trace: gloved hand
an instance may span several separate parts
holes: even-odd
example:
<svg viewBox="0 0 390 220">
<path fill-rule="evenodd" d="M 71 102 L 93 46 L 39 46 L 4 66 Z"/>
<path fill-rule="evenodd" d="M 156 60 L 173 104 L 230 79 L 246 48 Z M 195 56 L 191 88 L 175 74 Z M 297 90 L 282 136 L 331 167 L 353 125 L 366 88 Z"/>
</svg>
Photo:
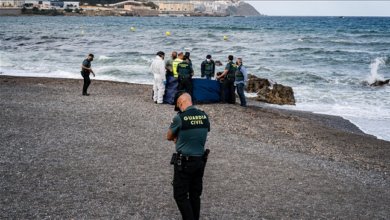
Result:
<svg viewBox="0 0 390 220">
<path fill-rule="evenodd" d="M 244 84 L 245 88 L 247 85 L 245 82 Z"/>
<path fill-rule="evenodd" d="M 166 85 L 166 81 L 163 81 L 163 84 Z"/>
</svg>

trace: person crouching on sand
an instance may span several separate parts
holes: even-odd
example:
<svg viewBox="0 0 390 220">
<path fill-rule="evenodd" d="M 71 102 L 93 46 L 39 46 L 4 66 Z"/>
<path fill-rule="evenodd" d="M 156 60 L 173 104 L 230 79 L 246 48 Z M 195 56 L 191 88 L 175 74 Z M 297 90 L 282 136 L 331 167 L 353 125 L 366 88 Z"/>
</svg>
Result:
<svg viewBox="0 0 390 220">
<path fill-rule="evenodd" d="M 162 104 L 163 102 L 163 97 L 165 92 L 166 78 L 165 63 L 164 61 L 165 53 L 161 51 L 159 51 L 156 57 L 153 61 L 151 65 L 151 70 L 154 75 L 153 91 L 154 91 L 153 99 L 155 103 Z"/>
<path fill-rule="evenodd" d="M 93 54 L 89 54 L 88 58 L 84 60 L 81 67 L 82 67 L 81 72 L 82 77 L 84 78 L 84 82 L 82 95 L 86 96 L 90 96 L 89 95 L 87 92 L 87 90 L 89 86 L 91 83 L 90 77 L 89 76 L 92 71 L 92 73 L 95 78 L 95 74 L 93 71 L 91 67 L 91 63 L 93 60 L 94 56 Z"/>
</svg>

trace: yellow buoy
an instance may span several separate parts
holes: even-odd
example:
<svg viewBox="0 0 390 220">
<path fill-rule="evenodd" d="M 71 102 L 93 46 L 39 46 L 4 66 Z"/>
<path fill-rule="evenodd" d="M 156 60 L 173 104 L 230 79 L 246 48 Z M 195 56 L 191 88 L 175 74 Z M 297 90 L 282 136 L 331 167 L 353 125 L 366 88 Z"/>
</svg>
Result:
<svg viewBox="0 0 390 220">
<path fill-rule="evenodd" d="M 170 35 L 170 32 L 166 32 L 166 35 Z"/>
<path fill-rule="evenodd" d="M 84 34 L 84 31 L 80 32 L 83 34 Z"/>
<path fill-rule="evenodd" d="M 227 37 L 225 36 L 223 38 L 225 41 Z"/>
<path fill-rule="evenodd" d="M 134 27 L 131 27 L 131 30 L 134 31 Z"/>
</svg>

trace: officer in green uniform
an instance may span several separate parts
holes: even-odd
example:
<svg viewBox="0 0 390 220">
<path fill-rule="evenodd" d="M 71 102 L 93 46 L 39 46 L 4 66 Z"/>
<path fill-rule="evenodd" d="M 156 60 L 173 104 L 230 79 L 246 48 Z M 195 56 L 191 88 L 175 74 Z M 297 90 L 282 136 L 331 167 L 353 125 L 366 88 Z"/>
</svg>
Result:
<svg viewBox="0 0 390 220">
<path fill-rule="evenodd" d="M 213 60 L 210 58 L 212 58 L 211 55 L 207 55 L 206 58 L 206 60 L 202 62 L 201 67 L 201 77 L 203 78 L 210 79 L 214 76 L 215 72 L 215 64 Z"/>
<path fill-rule="evenodd" d="M 217 76 L 217 80 L 221 78 L 225 78 L 224 79 L 221 86 L 221 103 L 225 104 L 226 103 L 225 96 L 225 91 L 227 87 L 229 90 L 229 98 L 230 104 L 235 104 L 235 99 L 236 101 L 235 94 L 235 90 L 234 86 L 235 78 L 235 74 L 237 67 L 238 66 L 234 63 L 233 62 L 233 57 L 234 56 L 230 55 L 228 57 L 228 64 L 226 65 L 225 70 L 221 75 Z"/>
<path fill-rule="evenodd" d="M 167 135 L 167 139 L 176 143 L 176 152 L 179 152 L 180 158 L 179 157 L 180 162 L 174 164 L 174 179 L 172 183 L 174 198 L 182 215 L 183 219 L 187 220 L 199 220 L 201 199 L 200 198 L 202 191 L 202 181 L 204 173 L 205 165 L 207 161 L 207 156 L 209 151 L 204 148 L 208 132 L 210 131 L 210 124 L 208 115 L 202 111 L 198 110 L 192 105 L 191 96 L 183 91 L 178 91 L 175 95 L 175 110 L 180 110 L 179 114 L 174 117 L 169 128 Z"/>
<path fill-rule="evenodd" d="M 179 63 L 177 66 L 178 79 L 178 91 L 186 89 L 187 91 L 190 95 L 193 100 L 193 93 L 192 78 L 191 78 L 194 74 L 194 72 L 192 67 L 193 66 L 188 63 L 188 59 L 190 59 L 186 56 L 183 57 L 183 62 Z"/>
</svg>

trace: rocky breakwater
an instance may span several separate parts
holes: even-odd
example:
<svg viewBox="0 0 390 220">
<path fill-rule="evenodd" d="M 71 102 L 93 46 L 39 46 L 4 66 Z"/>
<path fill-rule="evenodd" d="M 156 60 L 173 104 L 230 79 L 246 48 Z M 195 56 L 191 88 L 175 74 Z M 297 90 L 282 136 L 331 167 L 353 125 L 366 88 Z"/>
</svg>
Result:
<svg viewBox="0 0 390 220">
<path fill-rule="evenodd" d="M 247 87 L 244 88 L 247 93 L 256 93 L 258 97 L 253 97 L 249 99 L 251 99 L 268 103 L 272 104 L 285 105 L 295 105 L 295 100 L 294 93 L 292 87 L 286 86 L 281 85 L 276 83 L 272 84 L 268 79 L 259 78 L 253 75 L 249 74 L 248 75 Z"/>
<path fill-rule="evenodd" d="M 374 83 L 370 84 L 370 86 L 377 86 L 390 85 L 390 79 L 386 79 L 388 80 L 381 81 L 377 81 Z"/>
</svg>

